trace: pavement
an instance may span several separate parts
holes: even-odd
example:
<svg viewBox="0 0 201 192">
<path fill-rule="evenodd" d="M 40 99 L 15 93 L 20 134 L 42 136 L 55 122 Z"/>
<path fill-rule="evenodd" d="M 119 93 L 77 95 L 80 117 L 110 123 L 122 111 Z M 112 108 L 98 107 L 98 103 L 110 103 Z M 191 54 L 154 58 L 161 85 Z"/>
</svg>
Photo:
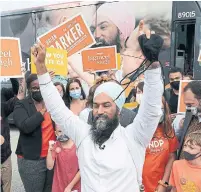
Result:
<svg viewBox="0 0 201 192">
<path fill-rule="evenodd" d="M 11 155 L 12 159 L 12 175 L 13 173 L 12 178 L 12 190 L 10 191 L 15 192 L 25 192 L 20 176 L 18 170 L 17 161 L 17 157 L 15 153 L 18 141 L 19 135 L 19 131 L 17 129 L 11 128 L 10 134 L 11 138 L 11 142 L 12 156 Z"/>
</svg>

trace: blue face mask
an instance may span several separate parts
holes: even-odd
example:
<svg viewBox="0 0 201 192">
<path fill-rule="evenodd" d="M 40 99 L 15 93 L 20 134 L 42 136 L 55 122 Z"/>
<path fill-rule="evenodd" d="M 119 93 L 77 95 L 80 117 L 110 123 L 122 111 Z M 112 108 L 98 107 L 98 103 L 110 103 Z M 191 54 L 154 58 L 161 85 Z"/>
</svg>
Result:
<svg viewBox="0 0 201 192">
<path fill-rule="evenodd" d="M 81 89 L 78 89 L 70 91 L 70 96 L 74 99 L 80 99 L 81 97 Z"/>
</svg>

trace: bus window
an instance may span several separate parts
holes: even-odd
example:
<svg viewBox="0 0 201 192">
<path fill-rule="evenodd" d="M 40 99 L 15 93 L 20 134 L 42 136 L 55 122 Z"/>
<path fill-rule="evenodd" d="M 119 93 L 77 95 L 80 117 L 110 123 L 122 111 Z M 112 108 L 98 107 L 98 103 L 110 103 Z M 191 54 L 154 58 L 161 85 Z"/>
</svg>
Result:
<svg viewBox="0 0 201 192">
<path fill-rule="evenodd" d="M 185 74 L 193 71 L 193 67 L 194 49 L 194 41 L 195 27 L 195 23 L 191 22 L 192 23 L 180 22 L 176 22 L 175 33 L 175 43 L 176 53 L 175 62 L 175 66 L 181 68 L 182 70 Z"/>
</svg>

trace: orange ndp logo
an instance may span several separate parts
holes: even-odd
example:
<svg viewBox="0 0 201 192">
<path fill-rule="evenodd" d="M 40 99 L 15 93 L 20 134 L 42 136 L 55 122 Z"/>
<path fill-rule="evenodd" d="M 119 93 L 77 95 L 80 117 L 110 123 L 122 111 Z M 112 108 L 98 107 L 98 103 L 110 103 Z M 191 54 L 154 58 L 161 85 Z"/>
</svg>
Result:
<svg viewBox="0 0 201 192">
<path fill-rule="evenodd" d="M 117 61 L 116 46 L 110 46 L 112 47 L 107 47 L 95 48 L 91 49 L 83 50 L 81 54 L 82 54 L 82 58 L 83 68 L 84 71 L 91 71 L 89 70 L 96 71 L 102 71 L 114 69 L 117 69 Z"/>
<path fill-rule="evenodd" d="M 4 37 L 0 37 L 1 50 L 0 53 L 0 67 L 1 65 L 0 75 L 3 77 L 22 77 L 22 68 L 21 70 L 22 65 L 21 50 L 20 45 L 20 41 L 18 38 Z"/>
<path fill-rule="evenodd" d="M 39 41 L 46 47 L 50 47 L 59 49 L 63 49 L 67 50 L 68 56 L 70 56 L 77 52 L 81 51 L 81 50 L 94 44 L 95 42 L 94 38 L 81 15 L 78 15 L 66 21 L 38 38 Z"/>
</svg>

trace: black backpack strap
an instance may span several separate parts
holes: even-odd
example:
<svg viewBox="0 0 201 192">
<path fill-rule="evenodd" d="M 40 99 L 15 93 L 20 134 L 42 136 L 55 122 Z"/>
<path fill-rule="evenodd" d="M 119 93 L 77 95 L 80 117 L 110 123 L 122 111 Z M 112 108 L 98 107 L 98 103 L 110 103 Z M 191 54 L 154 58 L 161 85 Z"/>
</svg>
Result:
<svg viewBox="0 0 201 192">
<path fill-rule="evenodd" d="M 181 136 L 179 148 L 177 156 L 177 159 L 181 158 L 180 157 L 184 142 L 185 137 L 188 130 L 189 125 L 192 119 L 193 114 L 191 112 L 187 111 L 186 110 L 185 119 L 183 125 L 183 130 Z"/>
</svg>

